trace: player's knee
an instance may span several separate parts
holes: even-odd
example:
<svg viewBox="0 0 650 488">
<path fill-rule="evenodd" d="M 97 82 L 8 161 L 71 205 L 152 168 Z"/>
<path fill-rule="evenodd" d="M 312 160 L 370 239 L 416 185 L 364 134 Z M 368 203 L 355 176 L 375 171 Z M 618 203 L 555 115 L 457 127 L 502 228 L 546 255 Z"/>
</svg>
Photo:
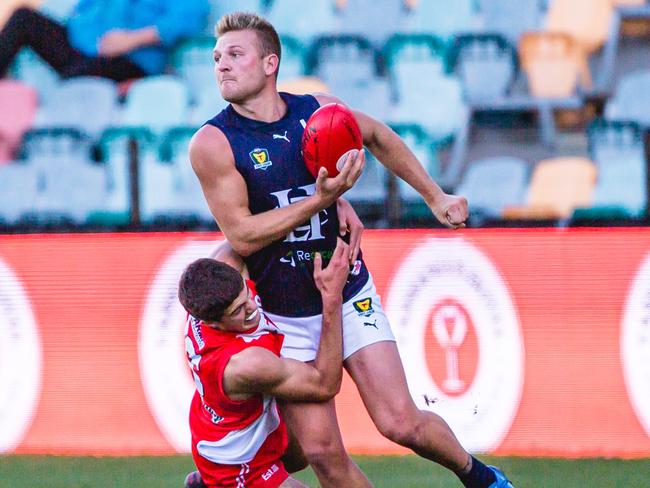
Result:
<svg viewBox="0 0 650 488">
<path fill-rule="evenodd" d="M 417 441 L 420 429 L 420 419 L 418 415 L 408 414 L 399 414 L 385 417 L 377 424 L 377 428 L 384 437 L 402 446 L 411 448 L 417 445 Z"/>
<path fill-rule="evenodd" d="M 325 472 L 334 472 L 338 470 L 348 462 L 349 458 L 342 444 L 337 442 L 331 442 L 327 440 L 311 442 L 309 444 L 302 446 L 304 455 L 308 462 L 316 471 Z"/>
</svg>

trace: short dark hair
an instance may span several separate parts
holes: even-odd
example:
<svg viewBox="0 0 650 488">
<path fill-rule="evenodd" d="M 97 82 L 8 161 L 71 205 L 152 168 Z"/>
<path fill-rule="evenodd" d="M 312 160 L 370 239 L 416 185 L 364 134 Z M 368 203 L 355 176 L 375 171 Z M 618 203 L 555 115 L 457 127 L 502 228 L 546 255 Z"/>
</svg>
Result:
<svg viewBox="0 0 650 488">
<path fill-rule="evenodd" d="M 241 292 L 244 286 L 243 279 L 239 272 L 229 265 L 211 258 L 200 258 L 191 263 L 184 271 L 179 282 L 178 296 L 182 305 L 189 314 L 202 321 L 210 323 L 218 321 L 222 318 L 224 311 L 228 308 Z"/>
</svg>

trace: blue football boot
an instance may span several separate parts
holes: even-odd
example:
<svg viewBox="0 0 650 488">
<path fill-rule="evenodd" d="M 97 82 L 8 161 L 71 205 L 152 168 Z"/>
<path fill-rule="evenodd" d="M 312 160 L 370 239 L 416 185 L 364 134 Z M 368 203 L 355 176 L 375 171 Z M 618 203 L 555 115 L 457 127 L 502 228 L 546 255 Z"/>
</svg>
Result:
<svg viewBox="0 0 650 488">
<path fill-rule="evenodd" d="M 496 481 L 491 484 L 489 488 L 514 488 L 511 482 L 509 481 L 501 470 L 493 466 L 487 466 L 495 475 Z"/>
</svg>

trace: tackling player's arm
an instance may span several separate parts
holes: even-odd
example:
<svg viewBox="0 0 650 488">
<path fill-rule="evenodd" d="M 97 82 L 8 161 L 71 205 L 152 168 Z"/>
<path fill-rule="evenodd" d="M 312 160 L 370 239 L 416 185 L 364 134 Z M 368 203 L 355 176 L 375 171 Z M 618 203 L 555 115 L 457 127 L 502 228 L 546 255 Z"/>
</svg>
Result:
<svg viewBox="0 0 650 488">
<path fill-rule="evenodd" d="M 310 219 L 313 215 L 329 206 L 355 183 L 363 170 L 363 158 L 349 159 L 340 174 L 335 178 L 327 178 L 327 170 L 321 169 L 316 182 L 316 190 L 313 195 L 287 206 L 252 215 L 248 205 L 248 195 L 245 181 L 236 168 L 233 154 L 228 141 L 224 134 L 216 127 L 206 125 L 195 134 L 190 145 L 190 158 L 192 166 L 199 180 L 210 210 L 235 251 L 242 256 L 247 256 L 284 237 L 297 227 Z"/>
<path fill-rule="evenodd" d="M 416 157 L 397 134 L 385 124 L 359 111 L 352 110 L 358 123 L 362 133 L 364 144 L 379 161 L 394 174 L 404 180 L 421 195 L 436 217 L 442 224 L 454 228 L 463 227 L 468 215 L 467 200 L 463 197 L 446 194 L 433 180 Z M 328 94 L 314 94 L 321 105 L 329 103 L 343 103 L 337 98 Z"/>
<path fill-rule="evenodd" d="M 260 393 L 291 401 L 325 401 L 335 396 L 339 392 L 342 376 L 342 291 L 349 273 L 348 260 L 349 246 L 338 238 L 337 246 L 327 268 L 323 269 L 320 254 L 316 255 L 314 262 L 314 280 L 321 294 L 323 305 L 323 321 L 319 348 L 313 365 L 290 359 L 279 358 L 267 349 L 256 347 L 248 348 L 232 357 L 224 370 L 224 388 L 230 397 L 236 400 L 241 400 Z"/>
</svg>

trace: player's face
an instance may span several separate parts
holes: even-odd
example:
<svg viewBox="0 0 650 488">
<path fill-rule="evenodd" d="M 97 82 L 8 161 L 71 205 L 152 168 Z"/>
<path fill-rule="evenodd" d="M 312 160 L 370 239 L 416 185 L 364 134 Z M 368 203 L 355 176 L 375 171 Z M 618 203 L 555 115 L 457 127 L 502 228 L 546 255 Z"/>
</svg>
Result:
<svg viewBox="0 0 650 488">
<path fill-rule="evenodd" d="M 256 32 L 249 30 L 227 32 L 218 38 L 214 51 L 215 71 L 218 84 L 222 97 L 228 102 L 241 104 L 261 91 L 267 82 L 267 57 L 262 56 L 259 42 Z"/>
<path fill-rule="evenodd" d="M 244 282 L 243 290 L 225 311 L 219 323 L 219 327 L 223 330 L 234 331 L 247 331 L 256 328 L 260 321 L 260 312 L 248 288 Z"/>
</svg>

